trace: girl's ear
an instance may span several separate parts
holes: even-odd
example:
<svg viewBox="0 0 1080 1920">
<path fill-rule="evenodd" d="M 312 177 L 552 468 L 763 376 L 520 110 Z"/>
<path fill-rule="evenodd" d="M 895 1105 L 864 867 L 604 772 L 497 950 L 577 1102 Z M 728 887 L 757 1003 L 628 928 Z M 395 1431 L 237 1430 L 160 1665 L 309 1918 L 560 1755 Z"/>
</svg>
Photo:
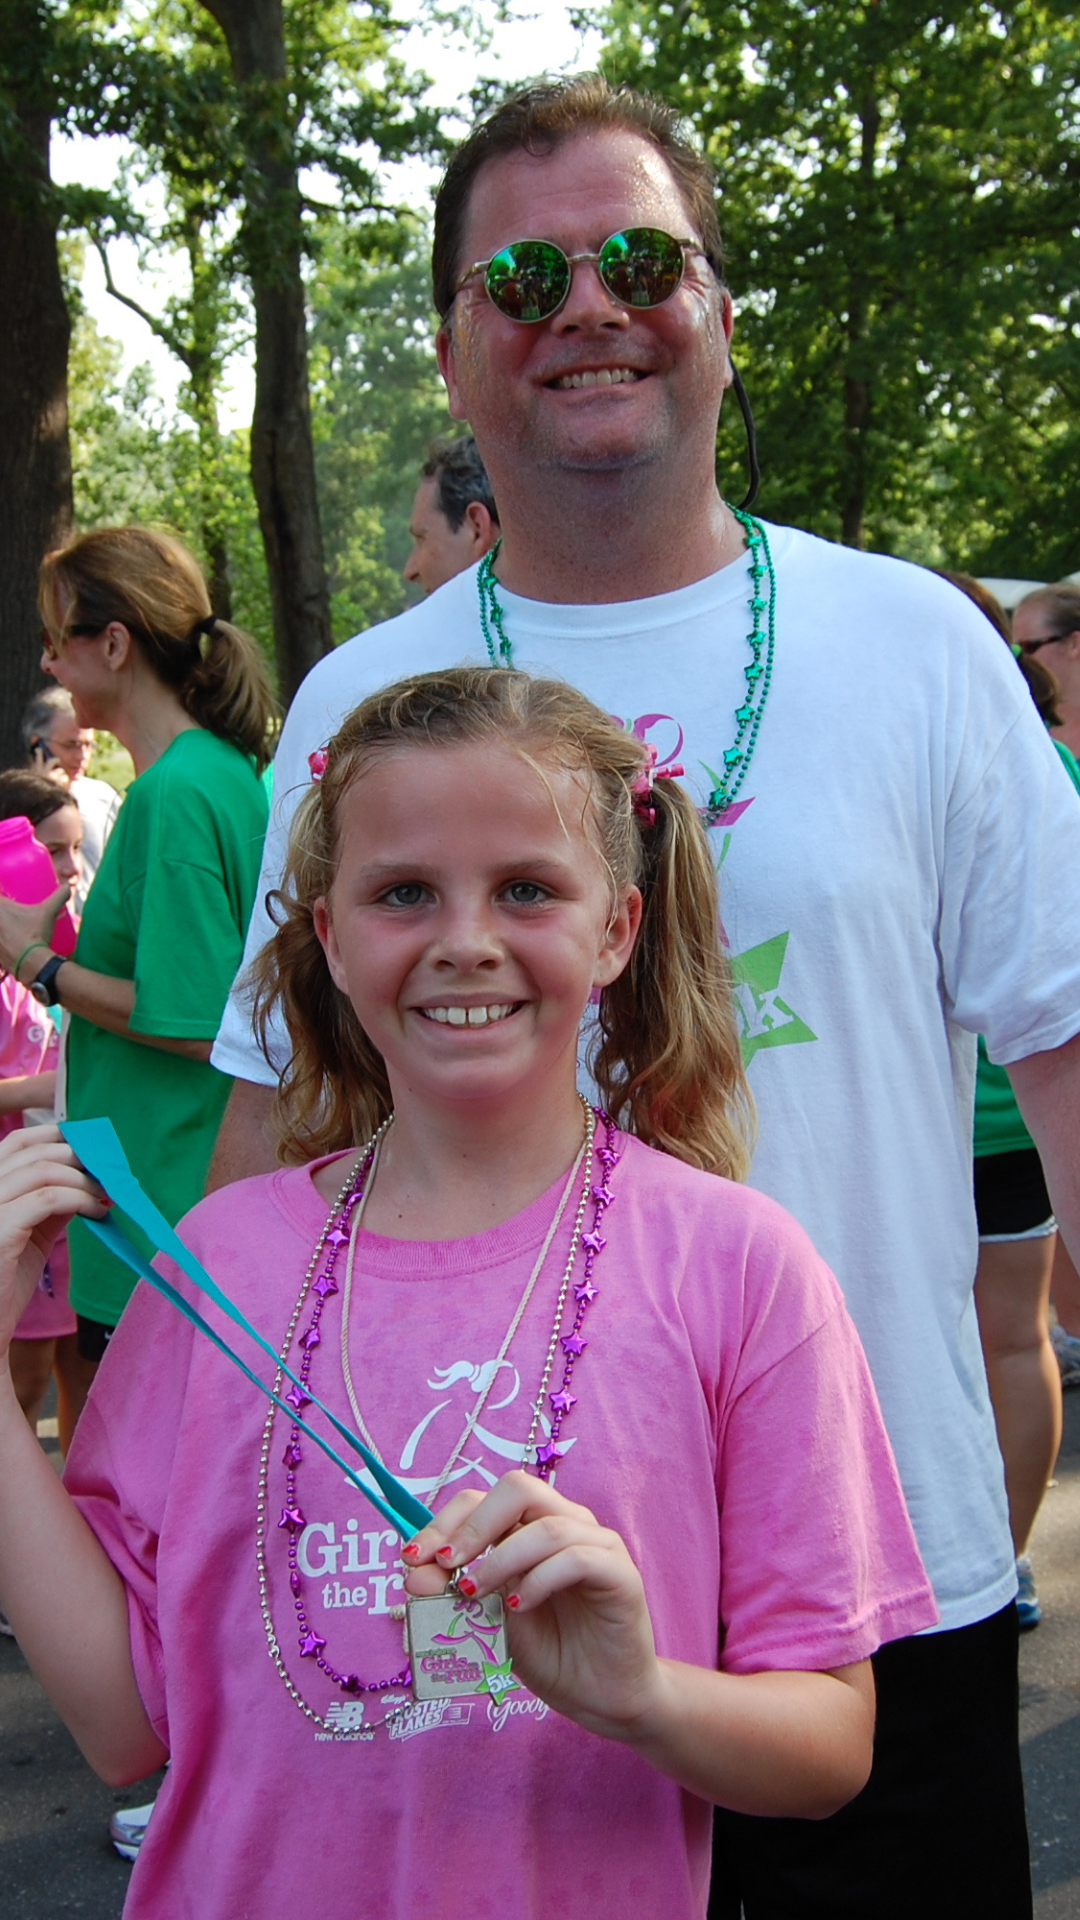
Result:
<svg viewBox="0 0 1080 1920">
<path fill-rule="evenodd" d="M 594 988 L 607 987 L 623 972 L 629 962 L 639 932 L 642 915 L 642 896 L 639 888 L 633 885 L 619 901 L 606 929 L 594 976 Z"/>
<path fill-rule="evenodd" d="M 342 992 L 346 992 L 346 983 L 332 918 L 326 898 L 322 895 L 314 903 L 312 910 L 314 930 L 326 957 L 328 968 L 334 983 Z"/>
</svg>

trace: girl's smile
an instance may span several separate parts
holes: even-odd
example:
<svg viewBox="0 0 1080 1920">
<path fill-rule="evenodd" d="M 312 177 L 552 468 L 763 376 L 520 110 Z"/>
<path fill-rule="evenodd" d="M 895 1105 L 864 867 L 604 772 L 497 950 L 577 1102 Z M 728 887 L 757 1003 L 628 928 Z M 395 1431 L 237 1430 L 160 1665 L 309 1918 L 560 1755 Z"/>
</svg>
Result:
<svg viewBox="0 0 1080 1920">
<path fill-rule="evenodd" d="M 615 979 L 629 958 L 641 908 L 636 889 L 612 910 L 611 888 L 591 833 L 589 785 L 584 776 L 552 763 L 538 767 L 522 754 L 496 742 L 448 747 L 406 747 L 379 757 L 342 801 L 339 861 L 331 892 L 314 910 L 334 982 L 349 998 L 366 1033 L 385 1059 L 397 1102 L 407 1093 L 482 1108 L 545 1080 L 562 1095 L 575 1084 L 579 1025 L 591 992 Z"/>
</svg>

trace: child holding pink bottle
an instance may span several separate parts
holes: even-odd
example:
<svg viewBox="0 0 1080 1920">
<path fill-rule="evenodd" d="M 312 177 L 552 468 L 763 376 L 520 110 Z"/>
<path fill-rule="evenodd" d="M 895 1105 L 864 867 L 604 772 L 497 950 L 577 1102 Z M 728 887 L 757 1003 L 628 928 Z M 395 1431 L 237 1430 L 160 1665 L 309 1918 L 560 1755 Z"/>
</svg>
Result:
<svg viewBox="0 0 1080 1920">
<path fill-rule="evenodd" d="M 30 1427 L 35 1430 L 51 1377 L 55 1372 L 58 1392 L 58 1433 L 65 1455 L 94 1372 L 77 1353 L 76 1316 L 68 1301 L 68 1263 L 66 1235 L 61 1235 L 54 1245 L 40 1281 L 20 1321 L 13 1341 L 11 1367 L 19 1401 Z M 53 1111 L 60 1033 L 47 1011 L 12 974 L 0 975 L 0 1138 Z M 34 771 L 11 770 L 0 773 L 0 821 L 24 817 L 51 859 L 56 883 L 77 886 L 81 874 L 80 847 L 82 831 L 78 805 L 68 789 Z"/>
</svg>

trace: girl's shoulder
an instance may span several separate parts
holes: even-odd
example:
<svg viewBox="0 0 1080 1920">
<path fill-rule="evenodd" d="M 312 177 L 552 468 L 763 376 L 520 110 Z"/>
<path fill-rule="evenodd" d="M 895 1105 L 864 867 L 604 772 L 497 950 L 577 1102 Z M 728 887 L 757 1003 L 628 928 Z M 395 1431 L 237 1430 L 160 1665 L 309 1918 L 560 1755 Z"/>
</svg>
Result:
<svg viewBox="0 0 1080 1920">
<path fill-rule="evenodd" d="M 797 1220 L 772 1198 L 752 1188 L 689 1166 L 632 1138 L 621 1138 L 621 1162 L 612 1175 L 613 1204 L 604 1217 L 604 1231 L 617 1233 L 640 1271 L 641 1284 L 671 1294 L 670 1308 L 706 1341 L 726 1342 L 738 1325 L 742 1340 L 751 1342 L 762 1366 L 803 1341 L 844 1308 L 836 1279 Z"/>
<path fill-rule="evenodd" d="M 681 1222 L 684 1231 L 717 1234 L 725 1245 L 734 1239 L 781 1251 L 814 1254 L 811 1241 L 794 1217 L 776 1201 L 751 1186 L 696 1168 L 631 1136 L 619 1134 L 620 1165 L 615 1175 L 633 1206 L 662 1210 Z"/>
<path fill-rule="evenodd" d="M 179 1237 L 229 1293 L 242 1291 L 246 1285 L 265 1290 L 276 1272 L 294 1282 L 297 1261 L 310 1256 L 326 1220 L 327 1208 L 313 1184 L 312 1173 L 327 1162 L 320 1160 L 297 1167 L 281 1168 L 223 1186 L 206 1195 L 178 1224 Z"/>
</svg>

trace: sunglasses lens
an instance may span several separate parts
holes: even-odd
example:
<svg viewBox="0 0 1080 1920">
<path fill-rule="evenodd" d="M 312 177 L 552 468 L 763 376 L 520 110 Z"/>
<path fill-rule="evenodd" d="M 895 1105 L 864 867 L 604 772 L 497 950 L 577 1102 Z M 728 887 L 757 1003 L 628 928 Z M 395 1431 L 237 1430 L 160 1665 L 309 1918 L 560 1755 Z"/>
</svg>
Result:
<svg viewBox="0 0 1080 1920">
<path fill-rule="evenodd" d="M 599 268 L 602 279 L 615 298 L 630 307 L 651 308 L 663 303 L 674 294 L 682 280 L 684 268 L 683 249 L 674 238 L 662 230 L 651 228 L 634 228 L 617 233 L 605 242 L 600 254 Z"/>
<path fill-rule="evenodd" d="M 561 305 L 569 289 L 570 269 L 566 256 L 552 243 L 544 241 L 521 241 L 512 243 L 491 258 L 485 277 L 487 291 L 493 303 L 506 317 L 519 322 L 536 322 L 550 317 Z"/>
</svg>

